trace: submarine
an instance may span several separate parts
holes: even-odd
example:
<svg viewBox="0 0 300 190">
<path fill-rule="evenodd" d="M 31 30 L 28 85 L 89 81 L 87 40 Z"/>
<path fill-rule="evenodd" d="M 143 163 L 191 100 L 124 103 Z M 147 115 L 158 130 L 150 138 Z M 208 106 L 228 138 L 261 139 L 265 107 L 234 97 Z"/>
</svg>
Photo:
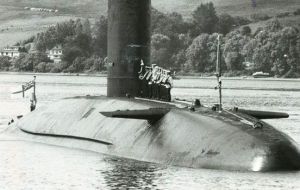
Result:
<svg viewBox="0 0 300 190">
<path fill-rule="evenodd" d="M 299 147 L 293 139 L 264 121 L 263 119 L 287 118 L 288 114 L 238 109 L 223 109 L 221 104 L 210 107 L 203 106 L 196 101 L 194 105 L 183 101 L 174 101 L 169 102 L 140 97 L 141 86 L 138 74 L 140 67 L 137 60 L 142 60 L 146 66 L 150 66 L 151 0 L 108 0 L 108 59 L 107 96 L 83 96 L 66 98 L 47 106 L 38 108 L 10 126 L 6 131 L 31 141 L 55 145 L 95 151 L 107 155 L 147 162 L 183 167 L 225 170 L 265 172 L 300 169 L 300 154 Z"/>
</svg>

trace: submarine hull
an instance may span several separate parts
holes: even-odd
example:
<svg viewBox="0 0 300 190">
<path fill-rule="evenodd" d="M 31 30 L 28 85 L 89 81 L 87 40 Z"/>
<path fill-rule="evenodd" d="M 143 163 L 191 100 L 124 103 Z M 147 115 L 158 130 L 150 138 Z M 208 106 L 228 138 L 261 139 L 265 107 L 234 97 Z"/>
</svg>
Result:
<svg viewBox="0 0 300 190">
<path fill-rule="evenodd" d="M 13 133 L 17 133 L 34 141 L 63 146 L 90 150 L 110 155 L 143 161 L 171 165 L 195 168 L 220 169 L 228 170 L 253 171 L 296 170 L 300 168 L 300 153 L 294 141 L 284 134 L 266 123 L 259 121 L 264 125 L 259 130 L 240 120 L 236 113 L 226 112 L 219 113 L 203 107 L 192 111 L 179 104 L 171 104 L 142 100 L 123 98 L 89 97 L 76 97 L 62 100 L 47 107 L 41 108 L 23 118 L 7 130 Z M 109 112 L 117 110 L 143 110 L 157 107 L 170 110 L 164 116 L 155 122 L 138 119 L 111 118 L 101 114 L 100 112 Z M 253 118 L 247 117 L 248 122 L 257 121 Z"/>
</svg>

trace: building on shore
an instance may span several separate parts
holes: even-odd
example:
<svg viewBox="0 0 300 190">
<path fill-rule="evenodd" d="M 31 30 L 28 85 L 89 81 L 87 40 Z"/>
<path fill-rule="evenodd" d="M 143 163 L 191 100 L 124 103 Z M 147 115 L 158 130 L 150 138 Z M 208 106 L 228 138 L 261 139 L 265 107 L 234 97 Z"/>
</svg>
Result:
<svg viewBox="0 0 300 190">
<path fill-rule="evenodd" d="M 47 51 L 47 55 L 50 60 L 54 61 L 54 63 L 59 63 L 63 60 L 61 59 L 62 57 L 62 46 L 60 45 L 56 45 L 55 47 L 50 50 Z"/>
<path fill-rule="evenodd" d="M 18 58 L 20 55 L 20 46 L 8 46 L 4 48 L 3 48 L 0 53 L 0 56 L 6 56 L 12 58 Z"/>
</svg>

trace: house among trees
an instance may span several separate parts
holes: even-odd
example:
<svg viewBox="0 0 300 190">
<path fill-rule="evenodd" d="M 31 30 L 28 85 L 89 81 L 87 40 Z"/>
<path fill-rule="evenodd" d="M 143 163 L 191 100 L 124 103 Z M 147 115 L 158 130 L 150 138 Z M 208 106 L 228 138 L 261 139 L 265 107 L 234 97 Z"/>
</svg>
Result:
<svg viewBox="0 0 300 190">
<path fill-rule="evenodd" d="M 5 47 L 5 48 L 1 50 L 0 55 L 2 56 L 6 56 L 12 58 L 18 58 L 20 55 L 20 47 L 18 46 L 9 46 Z"/>
<path fill-rule="evenodd" d="M 62 57 L 62 46 L 60 45 L 56 45 L 56 46 L 51 49 L 52 50 L 47 51 L 47 55 L 50 60 L 54 61 L 54 63 L 59 63 L 63 60 L 61 59 Z"/>
</svg>

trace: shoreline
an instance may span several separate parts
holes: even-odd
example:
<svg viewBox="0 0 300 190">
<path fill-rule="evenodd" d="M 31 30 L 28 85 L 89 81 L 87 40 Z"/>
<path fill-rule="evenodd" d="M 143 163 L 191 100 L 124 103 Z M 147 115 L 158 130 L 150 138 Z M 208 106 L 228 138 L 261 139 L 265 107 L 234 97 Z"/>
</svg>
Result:
<svg viewBox="0 0 300 190">
<path fill-rule="evenodd" d="M 46 76 L 69 76 L 88 77 L 107 77 L 107 73 L 44 73 L 24 72 L 8 72 L 0 71 L 0 75 L 27 75 Z M 250 80 L 269 81 L 300 81 L 300 78 L 277 78 L 273 77 L 263 78 L 254 78 L 251 76 L 240 76 L 228 77 L 222 76 L 222 79 L 229 80 Z M 214 76 L 203 76 L 185 75 L 177 75 L 176 78 L 178 79 L 174 79 L 172 80 L 189 79 L 216 79 L 216 77 Z"/>
<path fill-rule="evenodd" d="M 28 75 L 45 76 L 81 76 L 90 77 L 88 76 L 93 77 L 106 77 L 107 75 L 108 74 L 100 73 L 42 73 L 26 72 L 4 72 L 0 71 L 0 75 Z"/>
</svg>

